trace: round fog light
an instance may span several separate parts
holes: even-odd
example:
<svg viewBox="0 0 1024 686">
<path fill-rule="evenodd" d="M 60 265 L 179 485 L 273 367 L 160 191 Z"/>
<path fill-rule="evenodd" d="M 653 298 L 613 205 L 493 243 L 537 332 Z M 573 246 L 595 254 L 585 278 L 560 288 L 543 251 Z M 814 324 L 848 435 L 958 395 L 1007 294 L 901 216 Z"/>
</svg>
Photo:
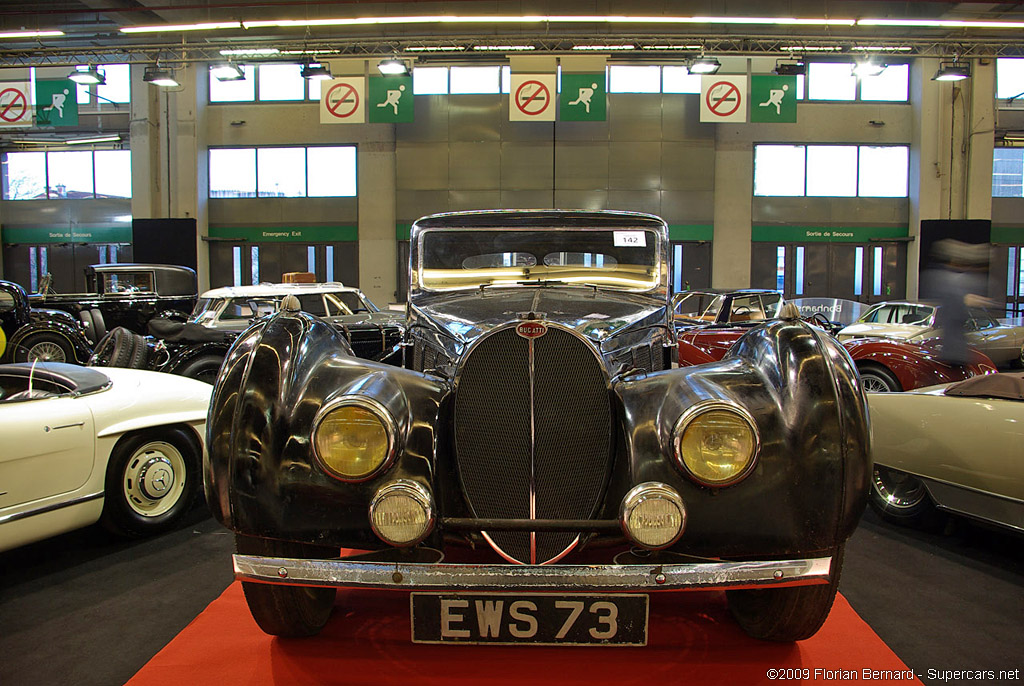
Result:
<svg viewBox="0 0 1024 686">
<path fill-rule="evenodd" d="M 685 528 L 686 512 L 681 498 L 676 491 L 666 484 L 655 482 L 646 482 L 635 487 L 629 491 L 623 500 L 620 513 L 620 521 L 627 536 L 641 547 L 654 550 L 668 547 L 677 541 Z"/>
<path fill-rule="evenodd" d="M 426 489 L 418 483 L 408 480 L 400 480 L 389 483 L 378 490 L 371 502 L 369 510 L 371 527 L 377 536 L 386 543 L 399 547 L 413 546 L 423 540 L 433 528 L 434 518 L 430 495 Z"/>
</svg>

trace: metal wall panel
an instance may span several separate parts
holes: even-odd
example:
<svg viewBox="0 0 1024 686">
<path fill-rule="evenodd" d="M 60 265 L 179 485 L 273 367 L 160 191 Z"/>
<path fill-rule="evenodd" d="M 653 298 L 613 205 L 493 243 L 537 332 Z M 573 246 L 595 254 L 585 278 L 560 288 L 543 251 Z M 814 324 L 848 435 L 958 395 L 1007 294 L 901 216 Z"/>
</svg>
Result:
<svg viewBox="0 0 1024 686">
<path fill-rule="evenodd" d="M 558 143 L 569 141 L 575 141 L 597 144 L 608 141 L 610 137 L 610 128 L 607 120 L 605 121 L 586 121 L 582 122 L 558 121 L 555 126 L 555 136 Z"/>
<path fill-rule="evenodd" d="M 642 212 L 660 215 L 662 191 L 610 190 L 608 194 L 608 209 Z"/>
<path fill-rule="evenodd" d="M 500 187 L 502 175 L 502 154 L 501 145 L 498 141 L 474 142 L 451 141 L 449 148 L 449 184 L 451 189 L 496 189 Z"/>
<path fill-rule="evenodd" d="M 449 102 L 448 106 L 449 112 L 448 141 L 501 141 L 500 124 L 502 118 L 507 118 L 507 110 L 502 110 L 501 103 L 504 99 L 494 95 L 448 95 Z"/>
<path fill-rule="evenodd" d="M 437 190 L 423 191 L 400 189 L 396 193 L 396 221 L 400 223 L 409 223 L 423 216 L 430 214 L 449 211 L 449 190 Z"/>
<path fill-rule="evenodd" d="M 455 211 L 485 209 L 502 209 L 501 191 L 496 190 L 453 190 L 449 192 L 449 211 Z"/>
<path fill-rule="evenodd" d="M 661 186 L 662 147 L 660 142 L 639 141 L 609 142 L 609 171 L 608 188 L 620 190 L 659 190 Z"/>
<path fill-rule="evenodd" d="M 831 220 L 834 225 L 842 225 L 852 221 L 858 224 L 884 224 L 907 225 L 909 216 L 909 198 L 904 198 L 829 198 Z"/>
<path fill-rule="evenodd" d="M 339 198 L 218 198 L 209 200 L 209 223 L 213 225 L 256 226 L 296 226 L 320 224 L 340 224 L 353 225 L 358 223 L 358 199 L 353 197 Z"/>
<path fill-rule="evenodd" d="M 909 217 L 909 202 L 907 198 L 844 198 L 812 197 L 753 197 L 752 223 L 780 223 L 802 225 L 852 225 L 879 224 L 906 225 Z"/>
<path fill-rule="evenodd" d="M 546 141 L 550 143 L 554 139 L 555 123 L 551 122 L 522 122 L 509 120 L 508 95 L 502 95 L 501 100 L 501 109 L 499 119 L 500 134 L 502 142 L 542 142 Z"/>
<path fill-rule="evenodd" d="M 449 186 L 449 145 L 448 141 L 436 143 L 407 143 L 403 141 L 396 145 L 396 188 L 404 190 L 447 190 Z"/>
<path fill-rule="evenodd" d="M 447 142 L 449 130 L 449 97 L 441 95 L 417 95 L 414 99 L 414 121 L 410 123 L 395 123 L 395 139 L 404 142 Z"/>
<path fill-rule="evenodd" d="M 502 142 L 501 147 L 501 188 L 529 190 L 534 189 L 543 189 L 550 192 L 553 187 L 553 150 L 550 142 L 537 143 L 519 142 Z"/>
<path fill-rule="evenodd" d="M 563 142 L 559 141 L 555 147 L 556 186 L 558 190 L 588 190 L 608 187 L 609 149 L 606 143 Z"/>
<path fill-rule="evenodd" d="M 104 198 L 100 199 L 8 201 L 3 201 L 3 226 L 11 228 L 59 228 L 109 226 L 122 224 L 130 229 L 131 199 Z"/>
<path fill-rule="evenodd" d="M 831 206 L 829 200 L 824 198 L 788 197 L 754 197 L 752 205 L 752 224 L 773 223 L 806 225 L 825 224 L 831 221 Z"/>
<path fill-rule="evenodd" d="M 662 191 L 661 210 L 660 215 L 670 224 L 712 224 L 714 217 L 714 190 L 700 191 L 672 190 Z"/>
<path fill-rule="evenodd" d="M 716 135 L 716 125 L 712 123 L 701 123 L 699 119 L 700 103 L 698 94 L 668 94 L 662 97 L 662 141 L 688 141 L 705 140 L 713 143 Z"/>
<path fill-rule="evenodd" d="M 558 190 L 555 194 L 555 207 L 562 209 L 577 209 L 598 210 L 609 209 L 608 192 L 604 190 Z"/>
<path fill-rule="evenodd" d="M 549 190 L 544 191 L 540 190 L 502 190 L 500 198 L 501 207 L 511 209 L 549 209 L 554 207 L 553 202 L 553 193 Z"/>
<path fill-rule="evenodd" d="M 715 155 L 714 142 L 702 140 L 689 142 L 663 142 L 661 146 L 661 188 L 667 190 L 714 191 L 714 169 Z"/>
<path fill-rule="evenodd" d="M 613 94 L 608 96 L 608 116 L 610 136 L 611 141 L 662 141 L 662 94 Z"/>
<path fill-rule="evenodd" d="M 993 225 L 1016 226 L 1024 225 L 1024 198 L 992 198 L 992 219 Z"/>
</svg>

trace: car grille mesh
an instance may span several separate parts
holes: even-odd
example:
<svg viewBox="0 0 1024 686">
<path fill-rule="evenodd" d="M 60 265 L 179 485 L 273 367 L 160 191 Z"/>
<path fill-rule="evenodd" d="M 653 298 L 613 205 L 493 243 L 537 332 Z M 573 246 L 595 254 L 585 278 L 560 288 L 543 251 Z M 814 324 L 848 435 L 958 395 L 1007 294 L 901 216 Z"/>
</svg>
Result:
<svg viewBox="0 0 1024 686">
<path fill-rule="evenodd" d="M 536 519 L 591 519 L 600 503 L 611 462 L 612 409 L 602 364 L 585 342 L 568 332 L 552 328 L 534 341 L 533 391 L 531 396 L 530 341 L 518 335 L 513 328 L 501 330 L 483 339 L 472 349 L 461 370 L 455 398 L 455 437 L 457 461 L 466 498 L 476 517 L 530 519 L 532 500 Z M 542 563 L 558 557 L 579 536 L 575 533 L 537 533 L 532 541 L 530 532 L 489 532 L 489 536 L 499 550 L 516 561 Z M 533 457 L 531 461 L 531 397 L 533 408 Z"/>
</svg>

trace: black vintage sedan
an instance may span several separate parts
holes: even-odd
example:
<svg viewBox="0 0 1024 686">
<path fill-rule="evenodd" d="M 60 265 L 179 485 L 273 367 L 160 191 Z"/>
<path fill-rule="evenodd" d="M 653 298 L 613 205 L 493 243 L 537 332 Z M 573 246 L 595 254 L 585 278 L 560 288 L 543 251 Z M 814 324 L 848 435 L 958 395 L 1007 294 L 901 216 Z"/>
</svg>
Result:
<svg viewBox="0 0 1024 686">
<path fill-rule="evenodd" d="M 645 644 L 648 592 L 722 587 L 736 620 L 752 636 L 784 642 L 808 638 L 824 623 L 835 597 L 846 542 L 865 506 L 871 471 L 866 400 L 850 357 L 832 337 L 800 321 L 795 311 L 750 330 L 723 361 L 672 370 L 675 339 L 668 295 L 667 225 L 657 217 L 637 213 L 539 210 L 454 213 L 423 217 L 412 228 L 406 369 L 358 359 L 336 328 L 295 310 L 260 321 L 236 340 L 217 379 L 209 417 L 205 489 L 214 515 L 237 535 L 234 567 L 254 618 L 266 633 L 283 636 L 315 635 L 331 615 L 337 586 L 411 590 L 412 640 L 420 642 Z M 341 557 L 342 548 L 370 551 Z"/>
</svg>

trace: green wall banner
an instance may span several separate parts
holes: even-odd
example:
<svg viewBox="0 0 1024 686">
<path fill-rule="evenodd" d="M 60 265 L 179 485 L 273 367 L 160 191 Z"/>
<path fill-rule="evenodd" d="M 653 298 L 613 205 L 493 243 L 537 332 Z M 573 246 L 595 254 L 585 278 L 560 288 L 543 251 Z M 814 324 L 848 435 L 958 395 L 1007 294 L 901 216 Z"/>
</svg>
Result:
<svg viewBox="0 0 1024 686">
<path fill-rule="evenodd" d="M 377 77 L 371 76 L 368 80 L 368 88 L 369 92 L 367 110 L 368 121 L 372 123 L 386 123 L 397 122 L 408 123 L 414 121 L 413 86 L 411 76 L 387 76 Z"/>
<path fill-rule="evenodd" d="M 669 225 L 669 236 L 671 241 L 712 241 L 714 232 L 712 224 L 687 224 L 685 225 Z"/>
<path fill-rule="evenodd" d="M 216 239 L 245 241 L 254 243 L 275 242 L 349 242 L 358 240 L 358 226 L 318 226 L 296 227 L 218 227 L 210 226 L 209 231 L 209 236 Z"/>
<path fill-rule="evenodd" d="M 130 226 L 121 226 L 117 227 L 85 227 L 63 228 L 35 228 L 3 227 L 0 231 L 0 235 L 4 244 L 48 244 L 71 243 L 130 243 L 132 239 L 132 230 Z"/>
<path fill-rule="evenodd" d="M 1019 245 L 1024 243 L 1024 227 L 1020 226 L 998 226 L 992 225 L 990 237 L 992 243 Z"/>
<path fill-rule="evenodd" d="M 567 73 L 563 72 L 561 78 L 561 91 L 559 95 L 559 120 L 566 121 L 606 121 L 606 102 L 605 73 Z"/>
<path fill-rule="evenodd" d="M 35 95 L 36 107 L 36 126 L 54 126 L 61 127 L 78 125 L 77 85 L 69 79 L 44 79 L 36 81 Z"/>
<path fill-rule="evenodd" d="M 909 236 L 909 226 L 834 226 L 828 227 L 769 225 L 753 225 L 751 241 L 760 242 L 791 243 L 824 242 L 843 242 L 864 243 L 874 240 L 879 240 L 905 238 Z"/>
<path fill-rule="evenodd" d="M 795 123 L 797 119 L 797 76 L 753 75 L 751 79 L 750 106 L 750 121 L 754 123 Z"/>
</svg>

